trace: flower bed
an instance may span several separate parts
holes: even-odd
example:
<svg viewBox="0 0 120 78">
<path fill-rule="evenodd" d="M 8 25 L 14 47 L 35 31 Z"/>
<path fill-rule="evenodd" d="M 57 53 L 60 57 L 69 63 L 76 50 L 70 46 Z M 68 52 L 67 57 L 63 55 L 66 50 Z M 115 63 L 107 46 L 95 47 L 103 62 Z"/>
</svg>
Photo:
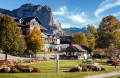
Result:
<svg viewBox="0 0 120 78">
<path fill-rule="evenodd" d="M 32 59 L 31 62 L 39 62 L 44 60 L 35 59 Z M 31 61 L 29 60 L 24 61 L 27 63 L 28 63 Z"/>
<path fill-rule="evenodd" d="M 116 64 L 116 66 L 120 64 L 120 60 L 118 59 L 111 59 L 107 61 L 107 64 L 112 64 L 110 65 L 115 66 Z"/>
<path fill-rule="evenodd" d="M 0 67 L 5 65 L 10 66 L 8 65 L 13 65 L 16 64 L 12 61 L 0 61 Z"/>
<path fill-rule="evenodd" d="M 71 69 L 70 68 L 70 72 L 83 71 L 105 71 L 105 68 L 101 67 L 98 65 L 94 66 L 96 65 L 87 65 L 81 64 L 83 65 L 76 66 Z"/>
<path fill-rule="evenodd" d="M 39 72 L 39 69 L 38 68 L 34 68 L 27 65 L 23 66 L 25 65 L 14 65 L 15 66 L 2 67 L 4 68 L 0 69 L 0 72 L 3 73 L 18 73 L 21 72 L 19 73 L 24 72 Z"/>
</svg>

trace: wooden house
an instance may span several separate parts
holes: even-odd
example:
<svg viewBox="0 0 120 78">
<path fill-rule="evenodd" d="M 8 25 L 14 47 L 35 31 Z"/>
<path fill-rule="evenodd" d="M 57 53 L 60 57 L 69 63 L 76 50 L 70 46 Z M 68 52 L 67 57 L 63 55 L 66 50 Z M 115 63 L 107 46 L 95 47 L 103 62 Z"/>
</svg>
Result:
<svg viewBox="0 0 120 78">
<path fill-rule="evenodd" d="M 75 58 L 80 59 L 88 59 L 86 58 L 91 57 L 91 50 L 87 47 L 83 45 L 71 44 L 68 48 L 67 46 L 66 52 L 66 56 L 70 58 L 74 58 L 73 59 Z"/>
</svg>

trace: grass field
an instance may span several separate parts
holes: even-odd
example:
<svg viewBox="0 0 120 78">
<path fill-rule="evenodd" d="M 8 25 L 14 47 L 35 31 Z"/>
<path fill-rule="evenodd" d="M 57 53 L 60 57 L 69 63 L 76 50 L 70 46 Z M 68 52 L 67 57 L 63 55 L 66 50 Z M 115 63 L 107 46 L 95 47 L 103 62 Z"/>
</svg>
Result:
<svg viewBox="0 0 120 78">
<path fill-rule="evenodd" d="M 59 70 L 68 70 L 73 67 L 73 66 L 78 65 L 82 63 L 82 61 L 78 60 L 60 60 L 59 63 Z M 41 70 L 56 70 L 56 61 L 49 61 L 47 62 L 43 62 L 29 65 L 32 67 L 36 67 L 40 69 Z"/>
<path fill-rule="evenodd" d="M 81 72 L 64 72 L 60 70 L 68 70 L 72 68 L 73 66 L 78 65 L 82 63 L 82 61 L 78 60 L 60 60 L 59 63 L 59 67 L 60 71 L 59 73 L 55 73 L 56 67 L 56 61 L 48 61 L 32 64 L 30 64 L 30 66 L 39 68 L 40 70 L 44 70 L 48 71 L 46 70 L 52 70 L 45 73 L 41 72 L 37 73 L 0 73 L 0 78 L 75 78 L 79 77 L 83 78 L 83 76 L 97 74 L 101 73 L 105 73 L 113 71 L 120 70 L 120 67 L 114 68 L 116 67 L 108 66 L 104 67 L 106 68 L 106 71 L 95 71 Z M 54 72 L 52 71 L 53 69 L 54 71 Z"/>
</svg>

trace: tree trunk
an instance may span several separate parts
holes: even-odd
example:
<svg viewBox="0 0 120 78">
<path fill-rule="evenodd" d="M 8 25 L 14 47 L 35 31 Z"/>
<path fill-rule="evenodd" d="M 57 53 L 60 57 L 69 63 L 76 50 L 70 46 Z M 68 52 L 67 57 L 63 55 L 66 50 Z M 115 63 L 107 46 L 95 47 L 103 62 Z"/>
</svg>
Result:
<svg viewBox="0 0 120 78">
<path fill-rule="evenodd" d="M 5 61 L 7 61 L 7 52 L 5 52 Z"/>
</svg>

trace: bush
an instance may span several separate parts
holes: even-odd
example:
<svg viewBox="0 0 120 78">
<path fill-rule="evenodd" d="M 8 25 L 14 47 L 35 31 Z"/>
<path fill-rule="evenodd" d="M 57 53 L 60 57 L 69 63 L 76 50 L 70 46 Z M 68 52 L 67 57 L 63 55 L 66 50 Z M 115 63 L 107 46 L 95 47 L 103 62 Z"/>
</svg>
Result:
<svg viewBox="0 0 120 78">
<path fill-rule="evenodd" d="M 101 69 L 101 68 L 98 64 L 96 67 L 96 71 L 100 71 Z"/>
<path fill-rule="evenodd" d="M 105 68 L 101 67 L 101 70 L 105 71 Z"/>
<path fill-rule="evenodd" d="M 86 66 L 89 70 L 93 67 L 91 65 L 88 65 Z"/>
<path fill-rule="evenodd" d="M 8 72 L 6 73 L 10 72 L 14 73 L 23 72 L 39 72 L 39 69 L 30 67 L 31 66 L 25 65 L 27 66 L 21 65 L 14 65 L 16 66 L 6 67 L 2 68 L 4 69 L 0 69 L 0 72 L 3 73 Z"/>
<path fill-rule="evenodd" d="M 82 67 L 78 66 L 73 67 L 71 70 L 70 68 L 70 72 L 82 71 Z"/>
<path fill-rule="evenodd" d="M 92 66 L 92 71 L 96 71 L 96 66 Z"/>
<path fill-rule="evenodd" d="M 83 66 L 82 71 L 87 71 L 87 69 L 88 68 L 84 67 Z"/>
<path fill-rule="evenodd" d="M 108 60 L 107 63 L 110 64 L 111 64 L 115 62 L 115 60 Z"/>
<path fill-rule="evenodd" d="M 98 71 L 102 70 L 105 71 L 105 68 L 98 66 L 100 65 L 93 66 L 95 65 L 85 65 L 81 64 L 83 65 L 76 66 L 71 69 L 70 68 L 70 72 L 83 71 L 89 71 L 87 70 L 92 71 L 90 70 L 94 71 Z"/>
<path fill-rule="evenodd" d="M 117 67 L 118 63 L 119 62 L 114 62 L 113 61 L 112 66 L 115 66 L 116 65 Z"/>
<path fill-rule="evenodd" d="M 12 67 L 11 70 L 12 73 L 17 73 L 21 71 L 17 69 L 18 68 Z"/>
<path fill-rule="evenodd" d="M 33 68 L 32 72 L 39 72 L 39 69 L 37 68 Z"/>
</svg>

